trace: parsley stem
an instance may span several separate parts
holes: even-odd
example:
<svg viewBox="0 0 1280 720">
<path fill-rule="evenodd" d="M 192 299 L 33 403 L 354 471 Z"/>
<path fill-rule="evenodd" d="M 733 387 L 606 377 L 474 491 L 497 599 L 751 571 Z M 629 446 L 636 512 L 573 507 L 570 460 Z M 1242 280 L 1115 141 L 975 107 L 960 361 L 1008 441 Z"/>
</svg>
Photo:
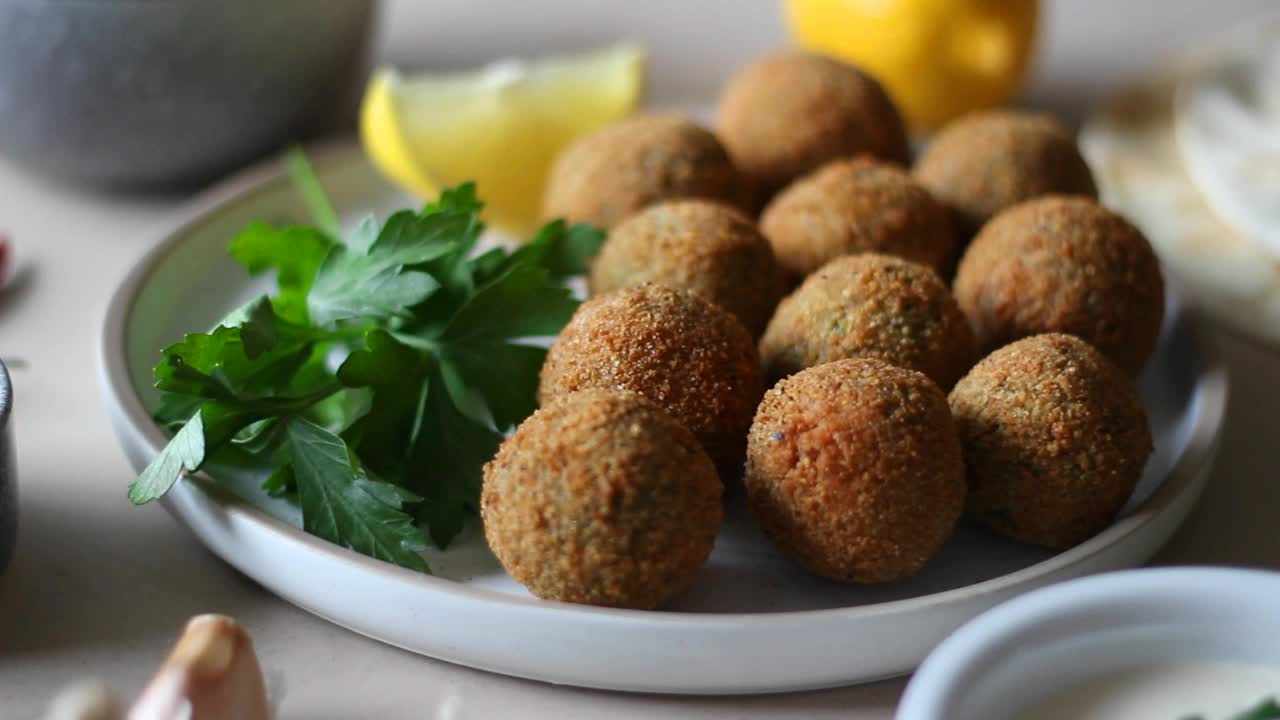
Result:
<svg viewBox="0 0 1280 720">
<path fill-rule="evenodd" d="M 409 333 L 395 332 L 391 334 L 399 341 L 405 345 L 410 347 L 435 353 L 440 351 L 442 347 L 441 343 L 436 340 Z"/>
<path fill-rule="evenodd" d="M 341 240 L 341 227 L 336 213 L 321 185 L 318 178 L 304 153 L 295 146 L 286 153 L 286 165 L 289 176 L 318 228 L 335 240 Z"/>
<path fill-rule="evenodd" d="M 299 413 L 342 390 L 347 388 L 340 383 L 331 383 L 309 393 L 297 396 L 285 397 L 268 397 L 252 399 L 241 398 L 237 400 L 244 408 L 264 417 L 279 416 L 287 416 Z"/>
</svg>

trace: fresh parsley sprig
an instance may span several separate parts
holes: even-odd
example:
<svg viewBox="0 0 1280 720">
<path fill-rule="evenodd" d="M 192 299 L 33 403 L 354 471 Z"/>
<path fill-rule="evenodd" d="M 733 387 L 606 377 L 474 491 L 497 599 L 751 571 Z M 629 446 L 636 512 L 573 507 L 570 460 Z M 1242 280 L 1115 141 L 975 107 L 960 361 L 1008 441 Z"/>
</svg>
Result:
<svg viewBox="0 0 1280 720">
<path fill-rule="evenodd" d="M 208 333 L 193 334 L 164 349 L 153 374 L 163 397 L 154 417 L 175 435 L 129 488 L 129 499 L 138 505 L 162 497 L 178 480 L 215 460 L 265 470 L 264 490 L 299 504 L 305 531 L 365 554 L 426 572 L 424 527 L 435 546 L 446 547 L 476 511 L 482 465 L 495 453 L 503 432 L 533 412 L 538 373 L 546 352 L 528 339 L 558 333 L 578 305 L 562 281 L 581 272 L 603 240 L 603 233 L 589 226 L 551 222 L 529 243 L 511 252 L 501 247 L 477 254 L 481 204 L 471 183 L 447 190 L 420 211 L 398 211 L 381 224 L 366 217 L 341 241 L 337 216 L 305 158 L 295 151 L 286 161 L 295 185 L 314 218 L 314 226 L 279 227 L 254 222 L 232 240 L 229 252 L 252 274 L 275 273 L 276 291 L 238 308 Z"/>
</svg>

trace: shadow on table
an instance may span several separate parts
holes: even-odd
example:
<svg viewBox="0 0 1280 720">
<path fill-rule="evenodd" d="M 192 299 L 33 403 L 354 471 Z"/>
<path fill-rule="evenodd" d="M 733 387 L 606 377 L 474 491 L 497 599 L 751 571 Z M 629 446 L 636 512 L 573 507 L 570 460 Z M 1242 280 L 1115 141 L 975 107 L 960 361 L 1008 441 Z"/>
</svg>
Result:
<svg viewBox="0 0 1280 720">
<path fill-rule="evenodd" d="M 645 720 L 668 717 L 691 720 L 803 718 L 807 720 L 884 720 L 891 717 L 906 681 L 906 677 L 857 686 L 805 692 L 745 696 L 688 696 L 624 693 L 561 686 L 492 674 L 424 657 L 362 639 L 369 647 L 352 653 L 346 640 L 337 641 L 330 650 L 343 653 L 342 657 L 312 657 L 305 661 L 276 654 L 276 649 L 263 648 L 264 666 L 280 670 L 284 678 L 284 694 L 279 717 L 283 720 L 347 720 L 351 717 L 468 719 L 518 717 L 522 720 L 553 720 L 598 717 L 613 720 Z M 336 667 L 340 663 L 343 692 L 333 692 L 333 676 L 313 671 L 318 667 Z M 291 667 L 279 667 L 278 661 L 287 659 Z"/>
<path fill-rule="evenodd" d="M 175 639 L 186 620 L 193 614 L 216 611 L 236 615 L 262 603 L 257 586 L 197 547 L 193 538 L 156 506 L 125 511 L 101 512 L 108 503 L 126 503 L 122 483 L 93 493 L 96 497 L 68 497 L 65 503 L 49 504 L 47 492 L 42 502 L 20 501 L 19 540 L 13 563 L 0 581 L 0 667 L 25 655 L 71 650 L 78 653 L 101 647 L 124 648 L 157 644 L 167 648 L 167 637 Z M 58 478 L 21 477 L 20 486 L 45 482 L 58 483 Z M 99 670 L 85 667 L 86 675 Z"/>
<path fill-rule="evenodd" d="M 1280 409 L 1280 352 L 1239 337 L 1218 332 L 1212 336 L 1231 371 L 1231 389 L 1223 442 L 1204 492 L 1187 521 L 1156 558 L 1156 564 L 1200 564 L 1249 566 L 1280 569 L 1280 533 L 1276 532 L 1276 509 L 1280 507 L 1280 457 L 1276 453 L 1276 416 Z"/>
</svg>

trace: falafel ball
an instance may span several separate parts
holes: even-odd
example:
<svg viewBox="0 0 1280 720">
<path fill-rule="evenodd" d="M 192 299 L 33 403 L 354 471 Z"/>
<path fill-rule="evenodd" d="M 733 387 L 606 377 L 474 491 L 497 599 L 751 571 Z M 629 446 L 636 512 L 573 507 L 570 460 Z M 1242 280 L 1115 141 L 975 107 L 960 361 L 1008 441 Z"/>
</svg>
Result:
<svg viewBox="0 0 1280 720">
<path fill-rule="evenodd" d="M 1053 333 L 1033 336 L 1005 346 L 978 363 L 950 392 L 949 402 L 963 446 L 969 487 L 968 511 L 999 533 L 1024 542 L 1059 549 L 1075 546 L 1108 526 L 1134 491 L 1153 448 L 1147 415 L 1132 380 L 1087 342 L 1071 335 Z"/>
<path fill-rule="evenodd" d="M 756 190 L 766 196 L 830 160 L 864 153 L 905 164 L 910 159 L 906 130 L 896 107 L 878 81 L 860 69 L 827 56 L 788 49 L 760 58 L 739 72 L 723 90 L 718 103 L 719 130 L 734 162 Z"/>
<path fill-rule="evenodd" d="M 781 266 L 796 282 L 836 257 L 863 252 L 878 252 L 902 257 L 930 266 L 944 276 L 950 272 L 956 251 L 949 212 L 897 165 L 862 156 L 834 161 L 787 187 L 767 206 L 761 218 L 761 230 L 770 241 Z"/>
<path fill-rule="evenodd" d="M 727 311 L 687 291 L 650 283 L 620 290 L 591 299 L 580 306 L 550 349 L 540 374 L 539 401 L 545 403 L 556 396 L 591 388 L 618 388 L 636 391 L 658 404 L 693 432 L 726 478 L 740 474 L 746 435 L 756 406 L 763 393 L 763 379 L 753 338 L 741 323 Z"/>
<path fill-rule="evenodd" d="M 1073 135 L 1051 115 L 1026 113 L 1007 110 L 989 110 L 967 114 L 944 127 L 926 148 L 914 169 L 915 178 L 938 199 L 953 210 L 959 231 L 965 239 L 973 236 L 990 218 L 1009 206 L 1046 194 L 1076 194 L 1096 198 L 1097 190 L 1090 170 L 1082 156 Z"/>
<path fill-rule="evenodd" d="M 614 390 L 589 390 L 556 398 L 525 420 L 503 444 L 484 470 L 481 511 L 486 539 L 506 571 L 538 597 L 576 603 L 645 609 L 654 608 L 688 587 L 707 559 L 722 520 L 722 485 L 711 462 L 690 432 L 653 403 L 636 393 Z"/>
<path fill-rule="evenodd" d="M 610 232 L 606 243 L 591 263 L 589 285 L 592 294 L 600 294 L 646 282 L 653 282 L 690 291 L 731 312 L 756 336 L 762 332 L 784 291 L 782 276 L 769 243 L 759 232 L 751 220 L 734 208 L 706 200 L 678 200 L 656 204 L 626 219 Z"/>
<path fill-rule="evenodd" d="M 886 582 L 916 574 L 947 540 L 963 510 L 966 489 L 961 449 L 943 392 L 924 375 L 870 357 L 838 361 L 807 369 L 782 381 L 765 395 L 750 431 L 745 481 L 752 510 L 766 533 L 786 553 L 813 572 L 839 581 Z"/>
<path fill-rule="evenodd" d="M 896 257 L 874 254 L 839 257 L 816 271 L 797 290 L 781 302 L 759 345 L 767 376 L 773 381 L 809 367 L 846 358 L 873 357 L 924 373 L 946 390 L 970 368 L 976 356 L 972 331 L 945 284 L 931 268 Z"/>
<path fill-rule="evenodd" d="M 572 222 L 590 223 L 607 229 L 634 212 L 662 200 L 695 197 L 717 200 L 733 205 L 742 205 L 745 191 L 739 174 L 717 137 L 702 126 L 679 114 L 656 113 L 636 115 L 612 124 L 576 140 L 559 155 L 550 173 L 543 199 L 543 215 L 549 219 L 562 217 Z"/>
<path fill-rule="evenodd" d="M 976 237 L 961 260 L 954 285 L 955 297 L 971 323 L 982 351 L 987 352 L 1022 337 L 1045 332 L 1070 333 L 1087 340 L 1127 372 L 1137 375 L 1156 347 L 1164 315 L 1164 281 L 1157 258 L 1143 234 L 1122 217 L 1091 200 L 1077 196 L 1046 196 L 1009 208 L 993 218 Z"/>
</svg>

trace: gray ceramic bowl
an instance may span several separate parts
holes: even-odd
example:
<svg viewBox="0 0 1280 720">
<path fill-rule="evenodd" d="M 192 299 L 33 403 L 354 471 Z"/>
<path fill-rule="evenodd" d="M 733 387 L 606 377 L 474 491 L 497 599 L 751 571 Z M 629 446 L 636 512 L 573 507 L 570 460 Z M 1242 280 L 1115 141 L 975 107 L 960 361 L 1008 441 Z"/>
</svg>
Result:
<svg viewBox="0 0 1280 720">
<path fill-rule="evenodd" d="M 295 137 L 345 108 L 363 74 L 376 0 L 1 0 L 0 5 L 0 156 L 53 175 L 102 185 L 142 187 L 194 182 L 215 176 Z"/>
<path fill-rule="evenodd" d="M 16 541 L 18 504 L 17 499 L 17 478 L 14 455 L 11 422 L 13 399 L 12 385 L 6 367 L 0 361 L 0 574 L 9 564 Z"/>
</svg>

